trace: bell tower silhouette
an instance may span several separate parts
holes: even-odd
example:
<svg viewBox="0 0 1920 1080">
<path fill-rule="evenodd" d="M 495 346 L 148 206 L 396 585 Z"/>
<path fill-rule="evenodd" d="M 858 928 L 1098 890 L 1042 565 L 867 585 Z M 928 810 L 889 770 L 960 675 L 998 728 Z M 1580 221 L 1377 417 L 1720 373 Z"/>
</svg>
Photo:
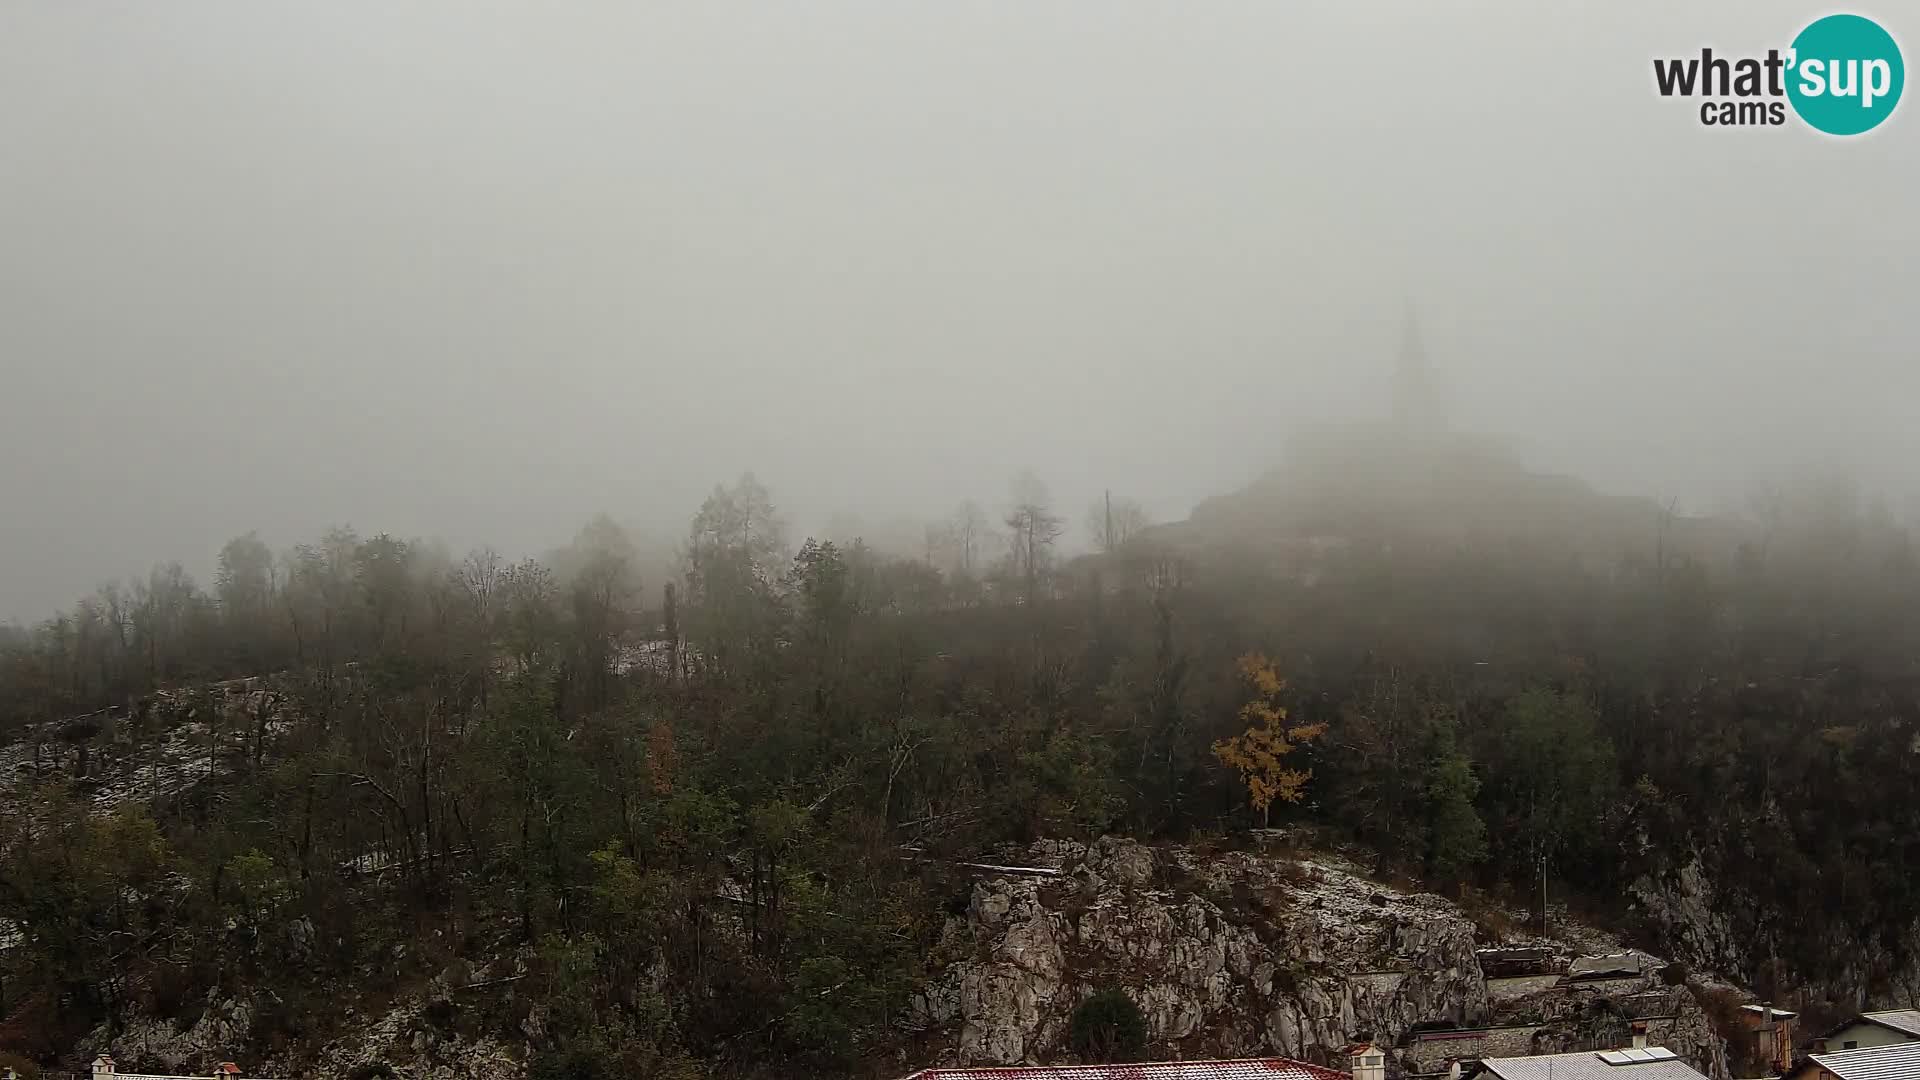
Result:
<svg viewBox="0 0 1920 1080">
<path fill-rule="evenodd" d="M 1405 309 L 1400 347 L 1393 376 L 1393 416 L 1396 427 L 1405 432 L 1429 434 L 1446 429 L 1446 420 L 1438 383 L 1427 356 L 1412 303 L 1408 301 Z"/>
</svg>

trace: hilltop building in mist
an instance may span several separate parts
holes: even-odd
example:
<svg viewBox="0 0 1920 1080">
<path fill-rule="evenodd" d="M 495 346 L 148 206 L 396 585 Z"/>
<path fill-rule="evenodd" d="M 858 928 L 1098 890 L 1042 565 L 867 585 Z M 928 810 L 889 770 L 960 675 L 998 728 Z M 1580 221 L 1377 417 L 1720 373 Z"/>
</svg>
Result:
<svg viewBox="0 0 1920 1080">
<path fill-rule="evenodd" d="M 1447 430 L 1447 418 L 1441 385 L 1428 359 L 1413 307 L 1409 303 L 1403 318 L 1401 342 L 1393 379 L 1393 419 L 1399 430 L 1412 434 L 1436 434 Z"/>
<path fill-rule="evenodd" d="M 1653 498 L 1602 494 L 1577 477 L 1531 470 L 1501 438 L 1453 428 L 1445 408 L 1443 385 L 1409 305 L 1385 389 L 1387 416 L 1371 421 L 1314 424 L 1289 433 L 1283 461 L 1242 490 L 1202 501 L 1187 521 L 1158 531 L 1160 538 L 1176 546 L 1240 549 L 1291 578 L 1315 580 L 1337 553 L 1366 550 L 1385 555 L 1460 549 L 1502 550 L 1516 545 L 1574 553 L 1592 565 L 1617 565 L 1624 554 L 1667 545 L 1666 552 L 1706 548 L 1703 534 L 1719 527 L 1709 519 L 1678 517 Z"/>
</svg>

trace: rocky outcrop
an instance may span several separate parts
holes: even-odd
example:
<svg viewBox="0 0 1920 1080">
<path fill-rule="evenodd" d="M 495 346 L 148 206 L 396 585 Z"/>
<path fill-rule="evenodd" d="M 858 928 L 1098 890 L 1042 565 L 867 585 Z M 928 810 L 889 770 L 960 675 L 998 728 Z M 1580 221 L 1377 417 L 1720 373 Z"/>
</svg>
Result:
<svg viewBox="0 0 1920 1080">
<path fill-rule="evenodd" d="M 324 1044 L 310 1060 L 302 1062 L 269 1062 L 263 1074 L 332 1077 L 367 1076 L 379 1065 L 401 1080 L 514 1080 L 526 1074 L 525 1045 L 512 1046 L 494 1037 L 471 1038 L 442 1031 L 426 1017 L 431 1000 L 410 1000 L 369 1021 L 352 1033 Z"/>
<path fill-rule="evenodd" d="M 0 743 L 0 796 L 23 784 L 65 776 L 89 790 L 96 811 L 107 812 L 132 799 L 152 800 L 177 795 L 212 777 L 230 772 L 238 763 L 258 758 L 297 723 L 294 700 L 269 678 L 242 678 L 178 689 L 160 689 L 136 702 L 69 719 L 24 726 L 11 741 Z"/>
<path fill-rule="evenodd" d="M 1571 990 L 1561 981 L 1503 1003 L 1492 1002 L 1478 961 L 1476 924 L 1451 902 L 1437 895 L 1405 892 L 1372 882 L 1338 859 L 1152 848 L 1108 837 L 1088 846 L 1045 841 L 1010 861 L 1031 864 L 1028 873 L 995 873 L 975 881 L 966 913 L 949 918 L 939 950 L 946 966 L 912 999 L 905 1022 L 956 1064 L 1007 1064 L 1066 1060 L 1066 1032 L 1075 1005 L 1098 989 L 1118 986 L 1139 1006 L 1161 1051 L 1190 1058 L 1272 1053 L 1333 1063 L 1362 1032 L 1391 1045 L 1418 1026 L 1449 1026 L 1461 1032 L 1524 1018 L 1530 1024 L 1525 1053 L 1625 1044 L 1628 1018 L 1656 1016 L 1654 1036 L 1716 1077 L 1726 1077 L 1724 1050 L 1687 986 L 1665 986 L 1655 974 L 1665 961 L 1644 956 L 1645 976 L 1620 980 L 1620 987 Z M 1561 971 L 1574 949 L 1564 943 L 1545 943 L 1559 950 Z"/>
<path fill-rule="evenodd" d="M 1634 900 L 1662 936 L 1674 957 L 1694 966 L 1725 973 L 1736 978 L 1747 977 L 1748 958 L 1731 918 L 1729 899 L 1721 894 L 1697 852 L 1671 872 L 1642 876 L 1629 889 Z"/>
<path fill-rule="evenodd" d="M 1872 934 L 1841 922 L 1804 924 L 1784 921 L 1775 909 L 1745 890 L 1724 885 L 1710 858 L 1695 847 L 1680 863 L 1658 866 L 1637 879 L 1628 890 L 1636 910 L 1659 945 L 1674 958 L 1698 970 L 1710 971 L 1741 983 L 1754 983 L 1769 971 L 1799 992 L 1801 1001 L 1826 1002 L 1842 1010 L 1905 1006 L 1920 995 L 1920 919 L 1911 924 L 1904 934 Z M 1783 958 L 1794 954 L 1818 956 L 1820 971 L 1815 977 Z M 1889 941 L 1909 943 L 1905 947 L 1888 948 Z"/>
<path fill-rule="evenodd" d="M 220 998 L 217 994 L 211 995 L 196 1021 L 184 1026 L 151 1017 L 134 1018 L 118 1035 L 109 1037 L 103 1028 L 82 1044 L 84 1048 L 104 1047 L 125 1070 L 177 1075 L 188 1074 L 207 1075 L 249 1038 L 253 1023 L 254 1010 L 250 1003 Z"/>
<path fill-rule="evenodd" d="M 966 915 L 949 921 L 944 948 L 961 956 L 915 998 L 908 1019 L 913 1028 L 951 1032 L 953 1057 L 958 1061 L 1006 1063 L 1057 1058 L 1071 1010 L 1083 997 L 1107 985 L 1122 986 L 1143 1010 L 1154 1039 L 1191 1057 L 1273 1052 L 1329 1060 L 1361 1029 L 1391 1038 L 1420 1020 L 1474 1018 L 1486 1013 L 1486 989 L 1475 959 L 1473 925 L 1442 898 L 1386 891 L 1339 867 L 1232 853 L 1204 856 L 1108 838 L 1091 846 L 1039 844 L 1030 856 L 1063 872 L 1057 877 L 996 876 L 977 881 Z"/>
<path fill-rule="evenodd" d="M 400 1080 L 514 1080 L 526 1074 L 527 1043 L 539 1041 L 543 1008 L 533 1005 L 521 1027 L 526 1040 L 505 1040 L 487 1035 L 464 1035 L 434 1021 L 435 1004 L 448 1002 L 453 989 L 444 975 L 432 981 L 425 995 L 405 998 L 371 1015 L 357 1016 L 353 1006 L 343 1004 L 345 1033 L 314 1046 L 296 1047 L 247 1063 L 248 1075 L 317 1077 L 321 1078 L 390 1077 Z M 245 1047 L 255 1044 L 260 1013 L 278 1004 L 272 997 L 252 1002 L 224 999 L 214 995 L 196 1021 L 183 1025 L 148 1017 L 134 1019 L 117 1035 L 100 1028 L 79 1045 L 88 1054 L 104 1048 L 125 1071 L 145 1071 L 174 1075 L 210 1075 L 219 1062 L 232 1059 Z"/>
</svg>

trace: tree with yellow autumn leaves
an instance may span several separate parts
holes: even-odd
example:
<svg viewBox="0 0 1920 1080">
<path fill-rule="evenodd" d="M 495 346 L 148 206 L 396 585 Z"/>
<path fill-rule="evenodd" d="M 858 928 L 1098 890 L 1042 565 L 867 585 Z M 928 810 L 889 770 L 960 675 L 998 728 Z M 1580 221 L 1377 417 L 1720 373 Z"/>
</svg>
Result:
<svg viewBox="0 0 1920 1080">
<path fill-rule="evenodd" d="M 1279 700 L 1287 685 L 1270 659 L 1261 654 L 1247 654 L 1238 660 L 1238 669 L 1253 695 L 1239 710 L 1238 717 L 1248 725 L 1244 733 L 1214 742 L 1211 750 L 1221 763 L 1238 771 L 1248 791 L 1250 804 L 1262 814 L 1263 828 L 1269 823 L 1271 805 L 1276 799 L 1290 803 L 1300 801 L 1312 772 L 1288 768 L 1285 763 L 1286 756 L 1326 731 L 1326 724 L 1288 725 L 1288 712 Z"/>
</svg>

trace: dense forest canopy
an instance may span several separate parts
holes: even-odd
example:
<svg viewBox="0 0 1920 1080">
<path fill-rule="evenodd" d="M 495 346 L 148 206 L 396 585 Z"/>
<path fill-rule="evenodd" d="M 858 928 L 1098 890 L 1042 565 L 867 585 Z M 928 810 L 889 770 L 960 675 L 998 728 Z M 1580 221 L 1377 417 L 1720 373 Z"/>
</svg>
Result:
<svg viewBox="0 0 1920 1080">
<path fill-rule="evenodd" d="M 1099 550 L 1070 558 L 1058 544 L 1065 513 L 1030 479 L 994 514 L 967 502 L 911 552 L 787 535 L 774 495 L 749 476 L 716 488 L 690 520 L 671 576 L 647 581 L 626 531 L 599 517 L 550 559 L 518 561 L 342 528 L 279 553 L 249 534 L 226 543 L 207 587 L 170 565 L 0 638 L 0 736 L 16 744 L 0 830 L 0 916 L 20 937 L 0 958 L 0 1047 L 50 1059 L 95 1022 L 184 1008 L 218 986 L 271 985 L 277 1002 L 262 1039 L 310 1039 L 341 1022 L 324 1003 L 342 978 L 392 987 L 475 957 L 528 948 L 546 1001 L 536 1066 L 553 1076 L 771 1066 L 841 1071 L 889 1040 L 906 992 L 939 960 L 929 950 L 953 888 L 928 867 L 1034 837 L 1233 835 L 1267 823 L 1307 823 L 1376 851 L 1384 869 L 1453 892 L 1532 898 L 1540 888 L 1656 940 L 1665 930 L 1635 908 L 1636 884 L 1700 863 L 1724 884 L 1728 918 L 1754 946 L 1729 973 L 1775 999 L 1834 1006 L 1911 1000 L 1920 894 L 1920 577 L 1910 532 L 1843 484 L 1770 494 L 1743 519 L 1702 520 L 1538 475 L 1468 439 L 1356 429 L 1327 435 L 1293 465 L 1174 524 L 1154 527 L 1124 498 L 1088 511 Z M 173 787 L 154 779 L 166 752 L 200 764 L 201 782 Z M 459 1023 L 513 1027 L 527 1018 L 468 1011 Z"/>
</svg>

